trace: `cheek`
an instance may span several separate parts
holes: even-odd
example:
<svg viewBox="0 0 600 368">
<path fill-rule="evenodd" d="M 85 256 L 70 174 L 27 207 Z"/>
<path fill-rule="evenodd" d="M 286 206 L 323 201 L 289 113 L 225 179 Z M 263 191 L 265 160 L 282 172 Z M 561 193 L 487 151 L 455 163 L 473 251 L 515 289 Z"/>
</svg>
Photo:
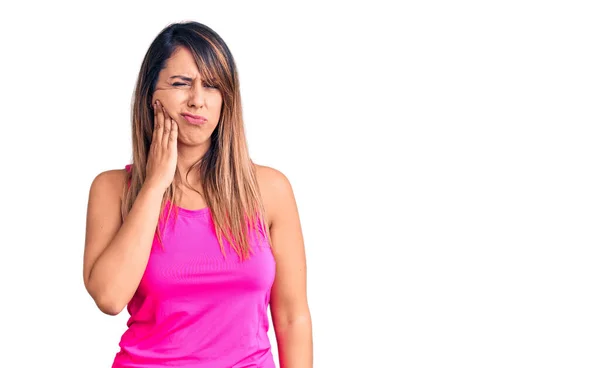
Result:
<svg viewBox="0 0 600 368">
<path fill-rule="evenodd" d="M 210 106 L 213 106 L 214 110 L 216 110 L 216 113 L 219 114 L 221 110 L 222 106 L 222 98 L 219 96 L 214 96 L 211 101 Z"/>
<path fill-rule="evenodd" d="M 157 90 L 153 93 L 152 101 L 160 100 L 163 106 L 168 110 L 170 110 L 179 105 L 180 103 L 185 97 L 181 91 L 177 90 L 172 90 L 163 89 Z"/>
</svg>

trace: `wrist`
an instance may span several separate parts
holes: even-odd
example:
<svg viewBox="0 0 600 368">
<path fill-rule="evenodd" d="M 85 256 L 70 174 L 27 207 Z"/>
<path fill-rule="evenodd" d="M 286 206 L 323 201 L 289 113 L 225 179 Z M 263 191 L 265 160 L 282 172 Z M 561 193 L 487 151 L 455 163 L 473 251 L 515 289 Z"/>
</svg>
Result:
<svg viewBox="0 0 600 368">
<path fill-rule="evenodd" d="M 144 193 L 146 195 L 151 197 L 162 198 L 166 190 L 166 188 L 164 188 L 152 182 L 145 182 L 142 186 L 141 191 L 140 189 L 140 194 Z"/>
</svg>

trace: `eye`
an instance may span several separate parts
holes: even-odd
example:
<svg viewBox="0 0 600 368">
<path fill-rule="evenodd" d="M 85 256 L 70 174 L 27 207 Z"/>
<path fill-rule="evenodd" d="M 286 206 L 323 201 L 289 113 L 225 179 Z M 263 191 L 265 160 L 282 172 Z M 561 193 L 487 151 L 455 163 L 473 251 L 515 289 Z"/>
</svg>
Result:
<svg viewBox="0 0 600 368">
<path fill-rule="evenodd" d="M 184 86 L 188 84 L 180 83 L 175 82 L 177 83 L 173 83 L 172 86 Z"/>
<path fill-rule="evenodd" d="M 205 82 L 204 86 L 208 88 L 218 89 L 216 88 L 219 88 L 215 85 L 213 84 L 206 84 Z"/>
</svg>

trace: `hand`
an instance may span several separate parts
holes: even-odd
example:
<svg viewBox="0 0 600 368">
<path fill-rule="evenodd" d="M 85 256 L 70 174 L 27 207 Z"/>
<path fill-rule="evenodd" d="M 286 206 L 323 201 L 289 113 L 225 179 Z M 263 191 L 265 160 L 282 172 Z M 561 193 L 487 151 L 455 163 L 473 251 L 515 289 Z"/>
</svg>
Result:
<svg viewBox="0 0 600 368">
<path fill-rule="evenodd" d="M 177 148 L 178 126 L 175 120 L 170 117 L 160 102 L 157 100 L 154 106 L 154 126 L 152 142 L 150 148 L 146 168 L 146 182 L 151 186 L 155 186 L 164 191 L 168 188 L 173 181 L 176 169 L 177 157 Z"/>
</svg>

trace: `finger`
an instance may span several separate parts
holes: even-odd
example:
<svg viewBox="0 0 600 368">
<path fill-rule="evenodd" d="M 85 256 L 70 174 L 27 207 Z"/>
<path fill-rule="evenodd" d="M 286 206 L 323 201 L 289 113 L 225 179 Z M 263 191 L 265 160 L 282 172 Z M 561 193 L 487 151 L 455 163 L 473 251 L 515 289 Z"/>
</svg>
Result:
<svg viewBox="0 0 600 368">
<path fill-rule="evenodd" d="M 154 130 L 156 134 L 156 137 L 157 143 L 162 143 L 160 142 L 161 140 L 163 135 L 164 123 L 164 116 L 162 108 L 162 106 L 158 100 L 157 101 L 156 116 Z"/>
<path fill-rule="evenodd" d="M 178 125 L 176 121 L 174 119 L 172 123 L 171 133 L 169 137 L 169 147 L 173 147 L 173 144 L 176 144 L 178 136 Z"/>
<path fill-rule="evenodd" d="M 156 142 L 157 141 L 159 136 L 158 133 L 158 101 L 154 101 L 154 125 L 152 128 L 152 142 Z"/>
<path fill-rule="evenodd" d="M 172 125 L 172 120 L 170 116 L 163 107 L 164 121 L 164 129 L 162 139 L 163 146 L 166 147 L 168 146 L 169 137 L 171 133 Z"/>
</svg>

